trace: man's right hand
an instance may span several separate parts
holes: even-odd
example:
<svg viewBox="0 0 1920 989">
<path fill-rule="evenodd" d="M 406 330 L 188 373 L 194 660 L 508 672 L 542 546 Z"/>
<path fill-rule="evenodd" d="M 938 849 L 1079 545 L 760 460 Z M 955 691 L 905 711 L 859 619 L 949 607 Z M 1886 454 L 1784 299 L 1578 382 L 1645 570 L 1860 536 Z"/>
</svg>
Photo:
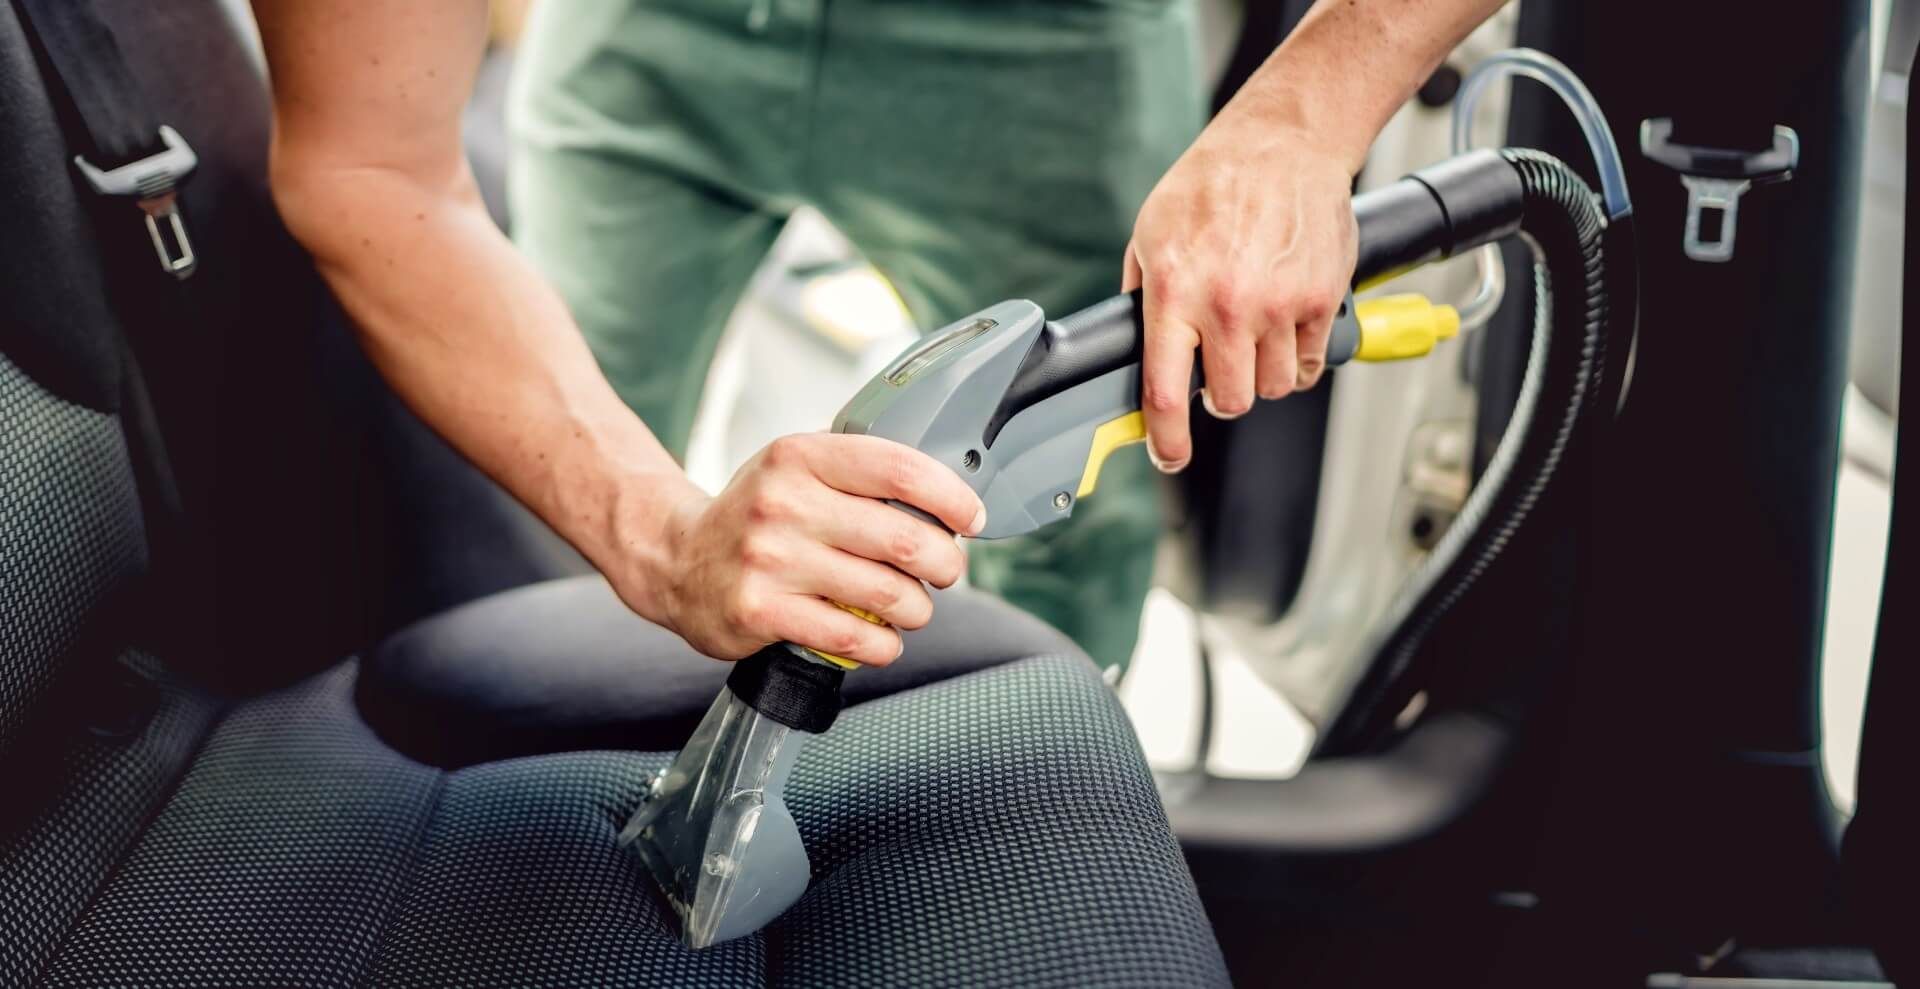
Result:
<svg viewBox="0 0 1920 989">
<path fill-rule="evenodd" d="M 886 666 L 900 654 L 903 643 L 894 628 L 872 624 L 834 605 L 834 601 L 860 608 L 901 629 L 920 628 L 932 617 L 932 602 L 921 582 L 945 589 L 958 581 L 965 569 L 966 555 L 950 533 L 885 503 L 888 498 L 916 507 L 960 534 L 976 534 L 986 525 L 984 504 L 954 471 L 915 449 L 879 438 L 821 433 L 791 435 L 774 441 L 739 470 L 719 496 L 689 495 L 667 517 L 659 566 L 643 586 L 620 592 L 636 609 L 676 632 L 701 652 L 722 659 L 740 659 L 770 642 L 783 640 L 869 665 Z"/>
</svg>

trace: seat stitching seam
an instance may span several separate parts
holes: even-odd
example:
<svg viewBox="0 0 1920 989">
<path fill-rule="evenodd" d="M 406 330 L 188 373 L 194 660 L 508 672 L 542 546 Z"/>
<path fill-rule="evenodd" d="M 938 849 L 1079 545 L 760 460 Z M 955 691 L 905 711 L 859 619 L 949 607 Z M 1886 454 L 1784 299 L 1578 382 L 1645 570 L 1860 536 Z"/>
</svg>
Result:
<svg viewBox="0 0 1920 989">
<path fill-rule="evenodd" d="M 426 855 L 427 838 L 440 806 L 450 773 L 436 768 L 434 781 L 421 820 L 416 826 L 411 846 L 414 852 L 400 881 L 395 884 L 392 899 L 384 910 L 366 961 L 354 981 L 355 986 L 368 986 L 387 940 L 387 936 L 403 906 L 409 901 Z"/>
</svg>

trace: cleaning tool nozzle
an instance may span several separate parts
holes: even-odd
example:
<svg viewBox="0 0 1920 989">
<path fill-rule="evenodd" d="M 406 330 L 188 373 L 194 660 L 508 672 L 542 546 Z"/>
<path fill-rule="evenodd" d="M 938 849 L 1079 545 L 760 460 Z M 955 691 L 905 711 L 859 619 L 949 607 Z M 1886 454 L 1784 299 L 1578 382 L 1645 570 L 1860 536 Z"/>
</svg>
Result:
<svg viewBox="0 0 1920 989">
<path fill-rule="evenodd" d="M 788 908 L 806 889 L 811 873 L 798 830 L 781 796 L 788 776 L 807 738 L 829 727 L 840 709 L 841 670 L 796 647 L 777 644 L 739 662 L 684 749 L 664 771 L 620 835 L 619 842 L 637 852 L 681 918 L 683 942 L 696 949 L 756 932 Z"/>
</svg>

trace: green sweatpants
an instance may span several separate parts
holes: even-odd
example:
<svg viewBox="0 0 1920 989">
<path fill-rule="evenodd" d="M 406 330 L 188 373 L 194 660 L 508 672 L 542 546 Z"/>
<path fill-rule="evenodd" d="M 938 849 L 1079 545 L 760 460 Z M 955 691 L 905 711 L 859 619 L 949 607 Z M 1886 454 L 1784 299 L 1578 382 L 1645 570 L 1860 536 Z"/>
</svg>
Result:
<svg viewBox="0 0 1920 989">
<path fill-rule="evenodd" d="M 706 375 L 727 317 L 793 207 L 808 202 L 825 214 L 895 286 L 922 327 L 931 329 L 999 300 L 1025 297 L 1061 314 L 1117 292 L 1123 252 L 1138 205 L 1205 122 L 1189 0 L 551 0 L 537 6 L 518 64 L 510 113 L 515 145 L 509 184 L 516 235 L 531 258 L 557 284 L 614 387 L 677 455 L 683 455 Z M 1061 628 L 1105 667 L 1125 664 L 1136 638 L 1160 520 L 1151 468 L 1137 448 L 1110 460 L 1098 491 L 1069 522 L 1026 538 L 971 545 L 972 581 Z"/>
</svg>

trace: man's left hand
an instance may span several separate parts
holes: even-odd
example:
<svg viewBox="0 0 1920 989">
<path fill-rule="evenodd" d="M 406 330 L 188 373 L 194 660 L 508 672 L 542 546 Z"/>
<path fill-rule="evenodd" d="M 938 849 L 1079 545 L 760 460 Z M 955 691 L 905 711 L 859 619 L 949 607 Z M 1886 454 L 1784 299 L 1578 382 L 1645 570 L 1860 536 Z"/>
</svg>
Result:
<svg viewBox="0 0 1920 989">
<path fill-rule="evenodd" d="M 1204 369 L 1203 405 L 1217 418 L 1233 418 L 1248 412 L 1255 398 L 1276 399 L 1313 386 L 1324 370 L 1331 322 L 1347 290 L 1356 259 L 1357 234 L 1350 201 L 1354 165 L 1335 149 L 1318 147 L 1304 132 L 1229 106 L 1159 181 L 1140 211 L 1125 258 L 1124 288 L 1143 288 L 1145 335 L 1142 403 L 1146 414 L 1149 452 L 1157 468 L 1170 473 L 1183 469 L 1192 455 L 1187 415 L 1195 347 Z"/>
</svg>

